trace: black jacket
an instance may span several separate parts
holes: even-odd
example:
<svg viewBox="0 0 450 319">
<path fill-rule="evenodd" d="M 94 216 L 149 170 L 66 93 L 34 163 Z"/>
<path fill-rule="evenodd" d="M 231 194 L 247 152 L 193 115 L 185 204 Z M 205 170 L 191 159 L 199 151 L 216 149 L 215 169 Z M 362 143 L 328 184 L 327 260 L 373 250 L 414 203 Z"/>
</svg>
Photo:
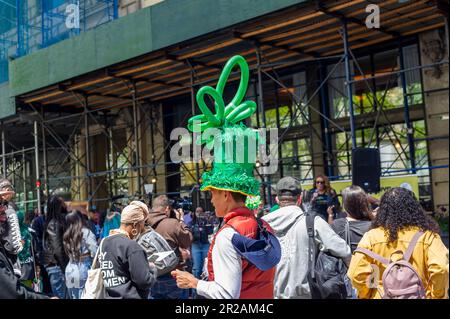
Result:
<svg viewBox="0 0 450 319">
<path fill-rule="evenodd" d="M 202 244 L 208 244 L 209 242 L 209 235 L 213 234 L 214 228 L 214 224 L 213 224 L 206 218 L 202 218 L 196 217 L 192 222 L 191 226 L 190 227 L 192 231 L 193 237 L 193 243 Z"/>
<path fill-rule="evenodd" d="M 34 218 L 31 224 L 31 227 L 33 231 L 31 233 L 36 245 L 35 256 L 36 254 L 36 260 L 38 264 L 43 266 L 44 264 L 43 251 L 43 235 L 44 231 L 45 219 L 44 215 L 37 216 L 39 217 Z"/>
<path fill-rule="evenodd" d="M 8 258 L 4 247 L 0 243 L 0 299 L 48 299 L 49 297 L 45 295 L 37 293 L 31 290 L 20 284 L 19 280 L 14 274 L 13 266 L 11 262 Z"/>
<path fill-rule="evenodd" d="M 366 232 L 370 230 L 371 226 L 371 221 L 363 220 L 358 220 L 356 221 L 349 221 L 350 248 L 352 253 L 354 252 L 363 236 Z M 336 219 L 331 226 L 334 231 L 342 238 L 346 241 L 346 225 L 347 221 L 344 217 L 340 219 Z"/>
<path fill-rule="evenodd" d="M 116 234 L 103 239 L 103 243 L 99 252 L 99 260 L 103 275 L 104 283 L 108 298 L 135 299 L 148 299 L 151 287 L 155 281 L 157 273 L 156 268 L 149 265 L 146 254 L 142 247 L 136 242 L 120 234 Z"/>
<path fill-rule="evenodd" d="M 43 261 L 45 266 L 57 265 L 61 267 L 62 272 L 64 272 L 69 260 L 69 259 L 64 250 L 63 242 L 63 238 L 64 230 L 62 225 L 55 220 L 53 218 L 49 223 L 46 230 L 45 229 L 43 244 Z"/>
</svg>

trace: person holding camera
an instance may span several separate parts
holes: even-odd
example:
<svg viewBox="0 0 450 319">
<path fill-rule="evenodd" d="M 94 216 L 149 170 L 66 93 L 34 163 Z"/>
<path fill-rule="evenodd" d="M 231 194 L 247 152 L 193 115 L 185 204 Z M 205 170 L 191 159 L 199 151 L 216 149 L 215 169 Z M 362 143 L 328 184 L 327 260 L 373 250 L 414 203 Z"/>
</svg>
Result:
<svg viewBox="0 0 450 319">
<path fill-rule="evenodd" d="M 200 279 L 202 272 L 204 261 L 208 254 L 209 249 L 210 245 L 209 240 L 209 236 L 213 233 L 214 225 L 210 221 L 208 217 L 204 211 L 202 207 L 197 207 L 193 216 L 191 227 L 194 239 L 192 245 L 193 269 L 193 274 L 196 278 Z"/>
<path fill-rule="evenodd" d="M 153 200 L 152 206 L 152 210 L 149 215 L 147 221 L 150 226 L 166 240 L 179 258 L 180 262 L 177 268 L 184 268 L 185 262 L 189 257 L 189 251 L 192 241 L 192 234 L 188 227 L 183 222 L 182 214 L 173 210 L 174 202 L 164 195 L 160 195 Z M 151 295 L 153 299 L 187 299 L 188 296 L 184 290 L 178 288 L 175 280 L 169 273 L 158 277 L 156 282 L 151 291 Z"/>
</svg>

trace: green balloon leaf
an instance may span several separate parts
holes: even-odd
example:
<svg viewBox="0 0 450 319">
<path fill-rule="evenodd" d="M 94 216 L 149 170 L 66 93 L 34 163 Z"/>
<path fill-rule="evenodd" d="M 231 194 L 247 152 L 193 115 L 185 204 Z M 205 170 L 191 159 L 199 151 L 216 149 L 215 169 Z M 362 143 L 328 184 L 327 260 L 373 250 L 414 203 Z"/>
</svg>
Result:
<svg viewBox="0 0 450 319">
<path fill-rule="evenodd" d="M 248 87 L 249 75 L 249 71 L 248 64 L 242 56 L 237 55 L 230 58 L 225 65 L 219 78 L 216 88 L 205 86 L 198 91 L 196 97 L 197 103 L 202 114 L 191 117 L 188 121 L 188 129 L 193 132 L 203 132 L 209 128 L 217 128 L 222 129 L 226 126 L 235 124 L 249 117 L 255 112 L 257 107 L 254 101 L 242 101 L 245 96 Z M 232 71 L 237 66 L 240 70 L 240 83 L 234 97 L 226 106 L 223 98 L 223 94 L 227 82 Z M 214 114 L 205 103 L 205 95 L 210 96 L 214 102 Z M 211 139 L 205 140 L 199 138 L 198 142 L 211 145 Z"/>
</svg>

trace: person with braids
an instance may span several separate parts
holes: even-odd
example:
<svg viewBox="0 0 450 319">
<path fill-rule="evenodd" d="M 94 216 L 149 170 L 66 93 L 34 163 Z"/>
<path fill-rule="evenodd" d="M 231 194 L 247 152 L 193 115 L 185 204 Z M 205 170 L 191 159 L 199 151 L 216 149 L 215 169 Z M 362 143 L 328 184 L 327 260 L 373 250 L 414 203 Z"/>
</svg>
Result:
<svg viewBox="0 0 450 319">
<path fill-rule="evenodd" d="M 44 224 L 43 247 L 43 260 L 45 268 L 49 276 L 51 286 L 53 294 L 57 296 L 61 299 L 65 299 L 66 295 L 66 288 L 64 278 L 64 272 L 69 259 L 64 250 L 63 237 L 66 227 L 65 218 L 67 211 L 66 205 L 62 197 L 54 195 L 48 198 L 47 205 L 47 211 Z"/>
<path fill-rule="evenodd" d="M 69 257 L 69 262 L 65 270 L 65 277 L 68 294 L 69 299 L 80 299 L 84 287 L 88 276 L 88 271 L 91 267 L 94 257 L 98 247 L 95 235 L 89 228 L 81 212 L 77 210 L 74 210 L 66 215 L 66 221 L 67 229 L 64 234 L 63 239 L 64 247 L 65 251 Z"/>
<path fill-rule="evenodd" d="M 448 298 L 448 286 L 449 282 L 448 267 L 449 262 L 448 250 L 444 245 L 439 235 L 440 231 L 438 224 L 430 217 L 426 215 L 425 211 L 420 205 L 413 192 L 406 189 L 397 187 L 389 190 L 382 196 L 378 212 L 372 224 L 372 229 L 365 234 L 357 247 L 366 249 L 387 259 L 397 260 L 398 251 L 405 252 L 413 239 L 419 231 L 424 233 L 419 238 L 409 261 L 419 275 L 425 288 L 426 298 L 439 299 Z M 382 299 L 382 275 L 387 266 L 357 250 L 353 256 L 347 273 L 352 282 L 353 287 L 357 290 L 358 298 L 365 299 Z M 370 284 L 375 274 L 375 284 Z"/>
<path fill-rule="evenodd" d="M 23 246 L 18 217 L 16 212 L 18 210 L 12 200 L 14 197 L 15 193 L 14 189 L 10 181 L 6 179 L 0 179 L 0 210 L 5 211 L 7 218 L 7 226 L 5 232 L 0 235 L 0 239 L 3 243 L 6 251 L 9 255 L 14 265 L 14 272 L 16 276 L 21 277 L 21 266 L 17 255 L 23 250 Z"/>
</svg>

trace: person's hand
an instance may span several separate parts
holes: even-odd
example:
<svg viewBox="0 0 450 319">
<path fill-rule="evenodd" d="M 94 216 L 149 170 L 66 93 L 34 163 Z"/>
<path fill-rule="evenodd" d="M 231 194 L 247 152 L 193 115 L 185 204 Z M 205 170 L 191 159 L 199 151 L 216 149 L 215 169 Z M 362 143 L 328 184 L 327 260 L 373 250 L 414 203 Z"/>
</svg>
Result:
<svg viewBox="0 0 450 319">
<path fill-rule="evenodd" d="M 191 257 L 190 251 L 187 249 L 179 248 L 179 249 L 181 253 L 182 259 L 185 261 L 190 259 Z"/>
<path fill-rule="evenodd" d="M 311 202 L 314 202 L 318 196 L 318 192 L 316 192 L 318 191 L 314 192 L 311 198 Z"/>
<path fill-rule="evenodd" d="M 175 270 L 171 272 L 171 274 L 176 280 L 176 282 L 178 287 L 183 289 L 196 288 L 199 280 L 193 276 L 193 275 L 185 271 Z"/>
<path fill-rule="evenodd" d="M 332 216 L 334 216 L 334 214 L 333 210 L 335 207 L 333 204 L 331 207 L 330 205 L 327 209 L 327 212 L 329 217 Z"/>
</svg>

